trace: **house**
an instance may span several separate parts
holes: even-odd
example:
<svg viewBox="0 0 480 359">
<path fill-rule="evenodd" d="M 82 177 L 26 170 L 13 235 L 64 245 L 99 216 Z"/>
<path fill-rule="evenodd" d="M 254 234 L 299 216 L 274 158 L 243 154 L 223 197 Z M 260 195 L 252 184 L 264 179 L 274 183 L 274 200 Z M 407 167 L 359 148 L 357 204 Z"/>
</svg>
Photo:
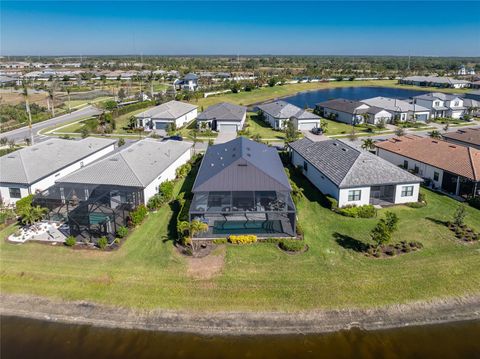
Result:
<svg viewBox="0 0 480 359">
<path fill-rule="evenodd" d="M 369 152 L 358 150 L 338 140 L 315 141 L 305 138 L 289 144 L 292 164 L 301 170 L 311 183 L 324 194 L 329 195 L 336 199 L 339 207 L 354 205 L 358 206 L 371 204 L 378 205 L 391 205 L 418 201 L 419 189 L 422 179 L 404 170 Z"/>
<path fill-rule="evenodd" d="M 187 73 L 182 79 L 178 79 L 174 81 L 174 85 L 176 90 L 180 90 L 193 91 L 197 90 L 198 86 L 198 77 L 196 74 L 192 73 Z"/>
<path fill-rule="evenodd" d="M 429 182 L 431 187 L 453 195 L 465 197 L 478 196 L 480 188 L 479 184 L 480 178 L 480 151 L 472 147 L 467 147 L 454 144 L 441 140 L 434 139 L 427 137 L 423 137 L 408 135 L 376 143 L 377 151 L 377 155 L 396 165 L 412 171 Z"/>
<path fill-rule="evenodd" d="M 13 205 L 20 199 L 37 192 L 45 190 L 54 185 L 55 181 L 95 161 L 114 150 L 115 140 L 91 137 L 77 141 L 52 138 L 46 141 L 21 149 L 0 157 L 0 200 L 7 205 Z"/>
<path fill-rule="evenodd" d="M 430 113 L 429 109 L 414 103 L 412 104 L 406 101 L 401 100 L 394 98 L 380 97 L 368 98 L 370 99 L 361 100 L 361 102 L 373 107 L 381 108 L 388 112 L 393 116 L 392 121 L 398 121 L 402 122 L 407 121 L 420 121 L 424 122 L 428 120 Z"/>
<path fill-rule="evenodd" d="M 469 67 L 468 68 L 464 65 L 461 65 L 457 72 L 457 75 L 463 76 L 470 75 L 475 75 L 475 70 L 473 68 Z"/>
<path fill-rule="evenodd" d="M 366 122 L 368 123 L 375 124 L 379 123 L 380 121 L 391 122 L 392 116 L 389 112 L 380 108 L 368 105 L 358 101 L 343 99 L 333 99 L 316 104 L 316 111 L 326 118 L 349 124 L 358 124 Z"/>
<path fill-rule="evenodd" d="M 197 238 L 210 238 L 225 237 L 232 234 L 254 234 L 261 237 L 273 237 L 295 236 L 296 211 L 291 196 L 291 187 L 278 153 L 275 148 L 250 140 L 244 137 L 239 137 L 226 143 L 209 146 L 201 163 L 192 191 L 194 195 L 189 211 L 190 221 L 197 220 L 208 224 L 208 232 L 199 234 Z"/>
<path fill-rule="evenodd" d="M 159 187 L 163 182 L 174 179 L 176 175 L 176 169 L 187 162 L 191 157 L 192 148 L 193 144 L 185 141 L 157 141 L 150 139 L 144 139 L 83 168 L 57 181 L 55 185 L 48 190 L 38 194 L 34 202 L 49 209 L 49 215 L 50 219 L 68 224 L 70 234 L 78 238 L 97 238 L 103 236 L 113 239 L 119 226 L 126 226 L 132 210 L 142 204 L 147 204 L 149 199 L 159 191 Z"/>
<path fill-rule="evenodd" d="M 179 101 L 172 100 L 145 111 L 134 116 L 137 118 L 137 127 L 143 127 L 146 131 L 157 130 L 166 130 L 169 125 L 174 124 L 177 129 L 194 120 L 197 116 L 197 106 Z"/>
<path fill-rule="evenodd" d="M 471 116 L 480 117 L 480 100 L 477 100 L 469 98 L 463 98 L 463 105 L 465 108 L 466 114 Z"/>
<path fill-rule="evenodd" d="M 300 131 L 307 131 L 320 126 L 320 117 L 287 102 L 281 100 L 265 104 L 259 105 L 258 108 L 262 111 L 265 121 L 270 124 L 273 129 L 283 129 L 287 121 L 293 121 L 296 129 Z"/>
<path fill-rule="evenodd" d="M 197 117 L 197 123 L 200 128 L 204 128 L 206 127 L 219 132 L 231 132 L 235 133 L 243 128 L 246 117 L 246 107 L 223 102 L 213 105 L 209 107 Z"/>
<path fill-rule="evenodd" d="M 455 132 L 449 132 L 442 135 L 443 138 L 448 142 L 453 143 L 464 146 L 468 146 L 480 150 L 480 128 L 463 128 L 465 129 L 460 129 Z"/>
<path fill-rule="evenodd" d="M 436 92 L 432 93 L 428 93 L 421 95 L 413 97 L 414 103 L 429 109 L 431 118 L 438 118 L 449 117 L 457 119 L 462 117 L 466 111 L 463 98 L 456 95 L 455 95 Z"/>
<path fill-rule="evenodd" d="M 399 80 L 400 85 L 401 84 L 413 85 L 417 86 L 430 87 L 457 88 L 462 88 L 469 87 L 469 82 L 464 80 L 459 80 L 447 77 L 427 76 L 409 76 L 411 77 L 406 77 Z"/>
</svg>

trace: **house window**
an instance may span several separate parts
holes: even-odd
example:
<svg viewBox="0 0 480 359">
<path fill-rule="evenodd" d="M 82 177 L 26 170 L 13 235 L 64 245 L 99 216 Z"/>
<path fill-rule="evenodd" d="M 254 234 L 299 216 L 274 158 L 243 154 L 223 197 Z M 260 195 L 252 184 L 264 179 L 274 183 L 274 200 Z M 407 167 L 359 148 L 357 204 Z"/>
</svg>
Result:
<svg viewBox="0 0 480 359">
<path fill-rule="evenodd" d="M 441 106 L 440 105 L 440 102 L 438 101 L 437 101 L 433 104 L 437 107 Z"/>
<path fill-rule="evenodd" d="M 438 172 L 434 172 L 433 180 L 436 181 L 440 180 L 439 179 L 439 173 Z"/>
<path fill-rule="evenodd" d="M 403 165 L 404 168 L 407 169 L 408 169 L 408 161 L 406 160 L 404 160 Z"/>
<path fill-rule="evenodd" d="M 455 101 L 454 104 L 454 106 L 459 106 L 459 101 Z"/>
<path fill-rule="evenodd" d="M 360 201 L 361 199 L 361 190 L 350 190 L 348 193 L 348 201 Z"/>
<path fill-rule="evenodd" d="M 414 173 L 418 174 L 419 172 L 419 168 L 416 164 L 414 167 Z"/>
<path fill-rule="evenodd" d="M 308 164 L 305 160 L 303 166 L 304 171 L 308 171 Z"/>
<path fill-rule="evenodd" d="M 409 197 L 413 196 L 413 186 L 403 186 L 402 189 L 401 193 L 401 197 Z"/>
<path fill-rule="evenodd" d="M 20 188 L 9 188 L 9 192 L 10 198 L 21 198 L 21 193 Z"/>
</svg>

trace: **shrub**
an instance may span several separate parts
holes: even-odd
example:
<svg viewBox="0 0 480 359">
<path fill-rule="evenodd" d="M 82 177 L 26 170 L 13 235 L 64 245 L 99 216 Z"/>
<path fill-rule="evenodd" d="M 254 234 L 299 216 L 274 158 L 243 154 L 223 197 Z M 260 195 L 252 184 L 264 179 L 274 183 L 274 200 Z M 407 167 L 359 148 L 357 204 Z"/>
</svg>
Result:
<svg viewBox="0 0 480 359">
<path fill-rule="evenodd" d="M 478 197 L 473 197 L 468 200 L 469 205 L 477 209 L 480 209 L 480 196 Z"/>
<path fill-rule="evenodd" d="M 130 213 L 131 221 L 133 226 L 137 226 L 137 225 L 141 224 L 148 212 L 147 208 L 142 204 L 143 205 L 139 205 L 136 209 L 131 212 Z"/>
<path fill-rule="evenodd" d="M 255 235 L 230 235 L 228 239 L 230 243 L 235 244 L 247 244 L 256 243 L 257 241 L 257 236 Z"/>
<path fill-rule="evenodd" d="M 126 237 L 128 234 L 128 228 L 124 226 L 120 226 L 117 230 L 116 235 L 118 236 L 116 237 L 122 238 Z"/>
<path fill-rule="evenodd" d="M 325 197 L 329 205 L 329 208 L 332 209 L 337 209 L 338 207 L 338 201 L 334 198 L 328 195 L 325 196 Z"/>
<path fill-rule="evenodd" d="M 97 241 L 97 245 L 100 249 L 104 250 L 107 247 L 108 243 L 107 237 L 103 236 Z"/>
<path fill-rule="evenodd" d="M 426 206 L 426 203 L 424 202 L 409 202 L 411 203 L 406 203 L 406 207 L 407 206 L 411 208 L 421 208 Z"/>
<path fill-rule="evenodd" d="M 32 205 L 34 195 L 32 194 L 31 194 L 17 201 L 15 205 L 15 210 L 18 215 L 19 215 L 26 210 L 28 210 Z"/>
<path fill-rule="evenodd" d="M 70 247 L 75 245 L 76 244 L 76 240 L 74 236 L 68 236 L 65 241 L 65 245 L 66 245 Z"/>
<path fill-rule="evenodd" d="M 291 252 L 298 252 L 304 249 L 305 248 L 305 244 L 303 240 L 289 239 L 284 239 L 279 242 L 280 249 Z"/>
<path fill-rule="evenodd" d="M 121 146 L 125 145 L 125 139 L 122 137 L 121 139 L 120 137 L 117 143 L 118 147 L 122 147 Z"/>
<path fill-rule="evenodd" d="M 170 202 L 173 198 L 174 188 L 174 182 L 172 181 L 166 181 L 162 183 L 161 184 L 159 190 L 160 193 L 166 202 Z"/>
<path fill-rule="evenodd" d="M 213 243 L 218 245 L 219 244 L 225 244 L 227 243 L 227 239 L 225 238 L 219 238 L 215 239 L 212 241 Z"/>
<path fill-rule="evenodd" d="M 300 223 L 297 222 L 296 225 L 296 231 L 298 235 L 302 236 L 304 235 L 304 231 L 302 225 L 301 227 Z"/>
<path fill-rule="evenodd" d="M 460 204 L 455 211 L 453 216 L 454 220 L 454 224 L 458 226 L 462 226 L 464 224 L 464 220 L 466 215 L 466 208 L 464 204 Z"/>
<path fill-rule="evenodd" d="M 152 211 L 160 208 L 165 202 L 165 201 L 162 195 L 158 193 L 157 193 L 148 200 L 147 204 L 147 208 Z"/>
<path fill-rule="evenodd" d="M 187 163 L 184 164 L 176 169 L 176 177 L 179 178 L 185 178 L 191 170 L 191 164 L 187 162 Z"/>
<path fill-rule="evenodd" d="M 344 216 L 356 218 L 372 218 L 376 216 L 377 211 L 373 205 L 353 206 L 355 205 L 351 206 L 346 206 L 342 208 L 337 209 L 338 213 Z"/>
</svg>

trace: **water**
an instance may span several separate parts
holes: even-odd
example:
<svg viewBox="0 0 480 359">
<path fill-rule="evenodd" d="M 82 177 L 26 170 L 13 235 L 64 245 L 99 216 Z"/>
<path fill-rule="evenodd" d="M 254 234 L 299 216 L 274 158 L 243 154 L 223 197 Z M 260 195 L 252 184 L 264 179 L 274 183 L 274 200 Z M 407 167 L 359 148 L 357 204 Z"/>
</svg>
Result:
<svg viewBox="0 0 480 359">
<path fill-rule="evenodd" d="M 8 317 L 3 317 L 1 321 L 1 359 L 28 358 L 70 359 L 133 358 L 137 359 L 150 358 L 207 358 L 211 359 L 262 358 L 268 359 L 285 358 L 357 358 L 362 359 L 427 358 L 480 358 L 480 321 L 475 321 L 367 332 L 357 329 L 321 335 L 244 336 L 204 336 L 189 334 L 167 333 L 136 330 L 108 329 L 82 325 L 71 325 Z"/>
<path fill-rule="evenodd" d="M 420 91 L 394 88 L 378 87 L 345 87 L 341 88 L 334 88 L 303 92 L 297 93 L 296 95 L 287 97 L 283 99 L 288 102 L 302 108 L 306 106 L 313 109 L 317 103 L 331 99 L 342 98 L 353 100 L 360 100 L 379 96 L 396 98 L 399 99 L 408 99 L 408 98 L 426 93 L 426 91 Z"/>
</svg>

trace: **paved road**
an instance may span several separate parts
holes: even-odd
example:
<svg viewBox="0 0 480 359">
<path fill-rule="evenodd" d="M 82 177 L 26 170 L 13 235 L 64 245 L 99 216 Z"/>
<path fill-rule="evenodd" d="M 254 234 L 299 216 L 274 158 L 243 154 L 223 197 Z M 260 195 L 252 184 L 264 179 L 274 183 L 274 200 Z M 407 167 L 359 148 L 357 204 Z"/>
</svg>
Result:
<svg viewBox="0 0 480 359">
<path fill-rule="evenodd" d="M 88 106 L 84 108 L 71 113 L 56 117 L 43 122 L 37 123 L 32 126 L 32 130 L 34 135 L 34 141 L 36 142 L 41 141 L 43 136 L 38 134 L 39 131 L 48 127 L 70 122 L 86 117 L 100 114 L 102 111 L 92 106 Z M 26 138 L 30 137 L 30 132 L 28 126 L 0 134 L 0 137 L 5 137 L 10 140 L 11 139 L 15 140 L 15 142 L 19 142 L 24 140 Z"/>
</svg>

